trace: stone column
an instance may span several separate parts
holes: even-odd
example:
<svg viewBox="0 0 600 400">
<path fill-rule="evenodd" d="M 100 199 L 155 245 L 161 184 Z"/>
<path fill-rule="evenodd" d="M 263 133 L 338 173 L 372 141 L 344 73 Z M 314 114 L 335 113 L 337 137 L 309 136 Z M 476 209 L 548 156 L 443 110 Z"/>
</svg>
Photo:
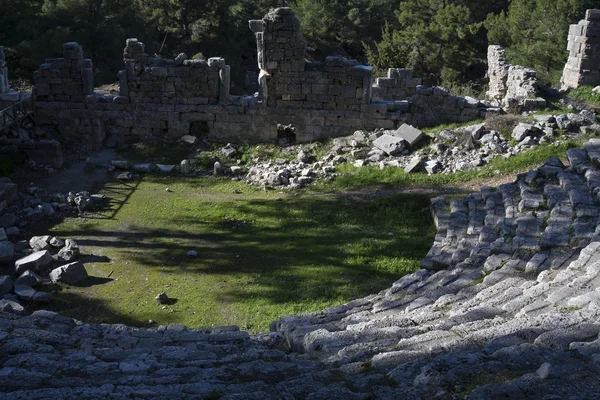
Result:
<svg viewBox="0 0 600 400">
<path fill-rule="evenodd" d="M 492 105 L 499 106 L 503 105 L 503 100 L 507 94 L 507 82 L 509 66 L 507 62 L 505 51 L 503 47 L 496 45 L 490 45 L 488 48 L 488 67 L 489 89 L 486 93 L 486 99 L 492 103 Z"/>
<path fill-rule="evenodd" d="M 566 90 L 570 88 L 576 88 L 582 85 L 589 85 L 591 86 L 600 85 L 600 9 L 586 11 L 585 19 L 578 22 L 578 24 L 570 25 L 567 50 L 569 51 L 569 58 L 564 68 L 561 80 L 561 90 Z"/>
<path fill-rule="evenodd" d="M 11 90 L 10 89 L 8 78 L 8 69 L 6 65 L 5 55 L 3 46 L 0 46 L 0 94 L 7 93 Z"/>
</svg>

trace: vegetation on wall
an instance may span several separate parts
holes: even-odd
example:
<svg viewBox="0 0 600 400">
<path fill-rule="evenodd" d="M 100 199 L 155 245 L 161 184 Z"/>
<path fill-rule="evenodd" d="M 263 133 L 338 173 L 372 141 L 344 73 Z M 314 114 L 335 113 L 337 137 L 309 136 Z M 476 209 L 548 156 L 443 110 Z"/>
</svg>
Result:
<svg viewBox="0 0 600 400">
<path fill-rule="evenodd" d="M 381 71 L 388 67 L 411 67 L 426 83 L 450 86 L 483 79 L 485 71 L 486 49 L 488 44 L 499 44 L 507 47 L 507 54 L 511 62 L 535 69 L 544 82 L 556 84 L 567 56 L 566 47 L 568 25 L 582 18 L 586 8 L 594 8 L 594 0 L 495 0 L 491 1 L 461 0 L 451 2 L 441 0 L 138 0 L 0 0 L 0 44 L 6 46 L 12 77 L 31 79 L 32 73 L 46 57 L 60 56 L 60 45 L 67 41 L 77 41 L 84 46 L 85 56 L 93 59 L 96 71 L 97 84 L 115 81 L 117 72 L 122 66 L 121 57 L 126 37 L 136 37 L 146 43 L 147 53 L 174 56 L 183 51 L 190 57 L 201 53 L 204 57 L 221 56 L 231 65 L 234 84 L 243 85 L 246 71 L 257 69 L 255 40 L 248 28 L 247 20 L 260 18 L 272 7 L 289 6 L 295 9 L 308 42 L 309 59 L 320 60 L 329 55 L 339 55 L 370 63 Z"/>
</svg>

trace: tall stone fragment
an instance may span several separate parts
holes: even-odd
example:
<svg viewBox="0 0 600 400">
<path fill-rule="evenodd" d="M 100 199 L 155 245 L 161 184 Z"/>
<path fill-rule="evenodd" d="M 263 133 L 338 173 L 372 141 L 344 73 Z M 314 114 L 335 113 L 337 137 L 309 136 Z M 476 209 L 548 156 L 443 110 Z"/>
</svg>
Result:
<svg viewBox="0 0 600 400">
<path fill-rule="evenodd" d="M 9 83 L 8 78 L 8 70 L 6 64 L 5 54 L 3 46 L 0 46 L 0 94 L 7 93 L 10 91 Z"/>
<path fill-rule="evenodd" d="M 580 20 L 578 24 L 570 25 L 568 37 L 568 46 L 569 56 L 564 68 L 561 80 L 561 90 L 566 90 L 570 88 L 576 88 L 583 85 L 588 85 L 592 86 L 600 84 L 600 9 L 592 9 L 586 11 L 585 19 Z"/>
</svg>

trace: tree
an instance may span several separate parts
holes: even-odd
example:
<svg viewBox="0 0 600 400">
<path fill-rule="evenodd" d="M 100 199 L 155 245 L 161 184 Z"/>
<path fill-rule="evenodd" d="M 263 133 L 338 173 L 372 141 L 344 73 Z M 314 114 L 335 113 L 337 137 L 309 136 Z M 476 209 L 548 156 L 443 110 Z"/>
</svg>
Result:
<svg viewBox="0 0 600 400">
<path fill-rule="evenodd" d="M 485 21 L 485 26 L 488 31 L 488 40 L 490 44 L 498 44 L 506 47 L 507 57 L 511 63 L 525 66 L 536 70 L 540 79 L 548 84 L 554 84 L 558 82 L 568 54 L 566 50 L 569 25 L 576 22 L 583 17 L 586 8 L 593 8 L 595 1 L 585 0 L 512 0 L 507 11 L 496 14 L 490 14 Z"/>
<path fill-rule="evenodd" d="M 473 56 L 477 53 L 476 48 L 478 40 L 476 35 L 482 24 L 474 19 L 468 6 L 463 2 L 459 1 L 450 3 L 444 0 L 415 0 L 402 2 L 399 9 L 396 13 L 398 25 L 396 30 L 387 25 L 383 31 L 382 41 L 376 43 L 376 51 L 370 48 L 367 53 L 371 64 L 381 69 L 389 67 L 411 67 L 415 70 L 415 74 L 422 77 L 427 84 L 450 84 L 460 81 L 465 72 L 468 65 L 473 62 Z"/>
</svg>

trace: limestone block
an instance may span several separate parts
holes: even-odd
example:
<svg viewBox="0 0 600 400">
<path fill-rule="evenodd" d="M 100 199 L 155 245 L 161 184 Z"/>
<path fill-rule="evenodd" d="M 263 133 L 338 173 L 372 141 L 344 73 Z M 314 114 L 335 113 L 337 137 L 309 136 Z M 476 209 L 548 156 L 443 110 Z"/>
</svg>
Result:
<svg viewBox="0 0 600 400">
<path fill-rule="evenodd" d="M 402 124 L 397 130 L 392 133 L 393 136 L 399 137 L 405 140 L 410 147 L 412 147 L 417 144 L 420 140 L 424 138 L 423 132 L 416 128 L 410 125 L 406 124 Z"/>
<path fill-rule="evenodd" d="M 74 263 L 67 264 L 51 271 L 49 276 L 52 282 L 56 282 L 61 281 L 71 285 L 77 284 L 88 277 L 87 271 L 84 266 L 81 262 L 72 262 Z"/>
<path fill-rule="evenodd" d="M 15 262 L 15 273 L 19 275 L 29 269 L 38 270 L 45 266 L 49 265 L 52 261 L 52 256 L 47 250 L 43 250 L 32 254 L 20 259 Z"/>
<path fill-rule="evenodd" d="M 401 137 L 388 134 L 384 134 L 378 138 L 374 142 L 373 140 L 373 145 L 386 153 L 390 155 L 394 155 L 400 153 L 405 149 L 406 145 L 405 140 Z"/>
</svg>

